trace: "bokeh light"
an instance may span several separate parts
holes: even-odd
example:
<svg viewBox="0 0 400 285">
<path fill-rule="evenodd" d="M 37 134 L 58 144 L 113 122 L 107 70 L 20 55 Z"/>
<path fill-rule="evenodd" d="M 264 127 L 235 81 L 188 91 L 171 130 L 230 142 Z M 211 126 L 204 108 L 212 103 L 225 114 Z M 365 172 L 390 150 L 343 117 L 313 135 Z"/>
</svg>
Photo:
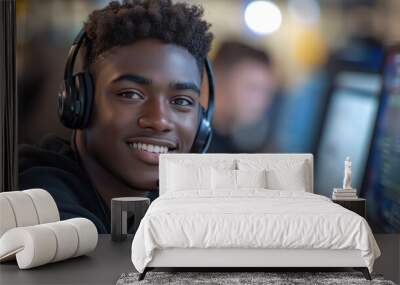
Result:
<svg viewBox="0 0 400 285">
<path fill-rule="evenodd" d="M 268 1 L 262 1 L 260 0 L 251 2 L 246 6 L 244 16 L 245 22 L 249 29 L 255 33 L 263 35 L 272 33 L 278 30 L 281 25 L 282 21 L 282 15 L 280 10 L 277 5 L 272 2 Z"/>
</svg>

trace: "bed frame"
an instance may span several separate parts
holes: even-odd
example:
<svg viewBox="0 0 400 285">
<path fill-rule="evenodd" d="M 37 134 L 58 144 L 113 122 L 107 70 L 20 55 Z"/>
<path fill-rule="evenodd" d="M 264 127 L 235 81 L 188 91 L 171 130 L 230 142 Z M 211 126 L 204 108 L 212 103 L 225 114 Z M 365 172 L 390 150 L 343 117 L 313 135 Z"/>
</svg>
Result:
<svg viewBox="0 0 400 285">
<path fill-rule="evenodd" d="M 194 248 L 170 248 L 168 249 L 157 249 L 154 253 L 153 259 L 139 276 L 139 280 L 143 280 L 147 272 L 156 268 L 216 268 L 230 268 L 236 271 L 244 271 L 252 269 L 291 268 L 338 268 L 349 267 L 362 272 L 367 281 L 372 279 L 359 250 L 300 249 L 281 249 L 217 248 L 202 249 Z M 313 193 L 313 158 L 312 154 L 209 154 L 205 155 L 191 154 L 168 154 L 160 156 L 159 170 L 160 172 L 160 196 L 167 191 L 166 184 L 167 178 L 167 165 L 168 161 L 180 161 L 183 159 L 193 161 L 206 160 L 219 160 L 247 158 L 253 158 L 269 160 L 285 159 L 304 160 L 308 166 L 307 176 L 309 182 L 306 191 Z"/>
<path fill-rule="evenodd" d="M 170 248 L 172 249 L 156 250 L 154 253 L 153 259 L 139 276 L 139 280 L 143 280 L 147 272 L 156 268 L 233 268 L 238 271 L 245 271 L 256 268 L 262 269 L 281 268 L 328 268 L 349 267 L 362 272 L 367 281 L 372 279 L 359 250 L 342 250 L 298 249 L 239 249 L 235 248 L 223 249 L 214 249 Z"/>
</svg>

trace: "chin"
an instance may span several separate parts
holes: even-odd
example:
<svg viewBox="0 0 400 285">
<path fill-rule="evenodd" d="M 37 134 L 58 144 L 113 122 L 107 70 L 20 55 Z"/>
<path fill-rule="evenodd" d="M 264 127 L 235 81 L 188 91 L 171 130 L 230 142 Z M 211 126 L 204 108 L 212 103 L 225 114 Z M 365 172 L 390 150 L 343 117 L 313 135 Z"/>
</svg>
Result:
<svg viewBox="0 0 400 285">
<path fill-rule="evenodd" d="M 159 189 L 158 188 L 158 172 L 155 174 L 150 175 L 148 174 L 143 174 L 142 176 L 133 178 L 128 180 L 131 187 L 131 188 L 139 190 L 145 190 L 150 191 Z"/>
</svg>

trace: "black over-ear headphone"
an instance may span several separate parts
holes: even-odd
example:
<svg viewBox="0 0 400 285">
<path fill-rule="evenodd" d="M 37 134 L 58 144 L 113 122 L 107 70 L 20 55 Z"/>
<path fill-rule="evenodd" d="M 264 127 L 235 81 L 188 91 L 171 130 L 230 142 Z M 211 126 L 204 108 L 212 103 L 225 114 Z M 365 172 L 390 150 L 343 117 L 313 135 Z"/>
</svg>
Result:
<svg viewBox="0 0 400 285">
<path fill-rule="evenodd" d="M 79 50 L 86 38 L 86 33 L 83 28 L 76 37 L 69 51 L 65 67 L 63 87 L 58 94 L 58 115 L 63 125 L 68 128 L 75 129 L 84 129 L 88 124 L 92 109 L 94 97 L 94 87 L 92 78 L 90 73 L 86 68 L 84 71 L 74 74 L 74 67 Z M 214 110 L 214 83 L 211 65 L 206 57 L 205 66 L 208 83 L 208 91 L 209 97 L 207 111 L 200 105 L 199 124 L 194 142 L 191 149 L 192 153 L 205 153 L 209 147 L 212 137 L 212 132 L 211 123 Z"/>
</svg>

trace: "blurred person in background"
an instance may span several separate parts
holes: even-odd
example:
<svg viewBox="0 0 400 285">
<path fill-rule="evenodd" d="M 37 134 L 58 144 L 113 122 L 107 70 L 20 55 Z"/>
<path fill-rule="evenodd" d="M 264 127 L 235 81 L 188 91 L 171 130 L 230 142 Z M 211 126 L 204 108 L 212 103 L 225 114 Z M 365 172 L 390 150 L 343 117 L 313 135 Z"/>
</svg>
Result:
<svg viewBox="0 0 400 285">
<path fill-rule="evenodd" d="M 277 80 L 271 58 L 268 52 L 253 47 L 244 43 L 232 40 L 223 42 L 217 51 L 213 62 L 216 84 L 216 93 L 215 112 L 213 122 L 213 138 L 208 152 L 221 153 L 258 152 L 263 152 L 265 148 L 267 141 L 269 127 L 268 112 L 277 88 Z"/>
<path fill-rule="evenodd" d="M 45 136 L 38 145 L 21 145 L 19 152 L 19 189 L 42 188 L 48 191 L 55 200 L 62 219 L 81 217 L 89 218 L 96 226 L 100 234 L 110 232 L 110 204 L 112 198 L 124 196 L 146 196 L 152 199 L 158 196 L 158 160 L 160 153 L 191 153 L 199 125 L 200 109 L 199 96 L 204 65 L 213 37 L 209 30 L 210 24 L 203 20 L 203 11 L 200 7 L 168 0 L 133 0 L 121 3 L 113 0 L 104 8 L 92 12 L 83 26 L 86 35 L 81 52 L 84 68 L 91 78 L 86 86 L 93 88 L 93 102 L 87 112 L 87 123 L 77 126 L 67 126 L 74 130 L 69 141 L 53 135 Z M 90 100 L 87 92 L 84 100 Z"/>
</svg>

